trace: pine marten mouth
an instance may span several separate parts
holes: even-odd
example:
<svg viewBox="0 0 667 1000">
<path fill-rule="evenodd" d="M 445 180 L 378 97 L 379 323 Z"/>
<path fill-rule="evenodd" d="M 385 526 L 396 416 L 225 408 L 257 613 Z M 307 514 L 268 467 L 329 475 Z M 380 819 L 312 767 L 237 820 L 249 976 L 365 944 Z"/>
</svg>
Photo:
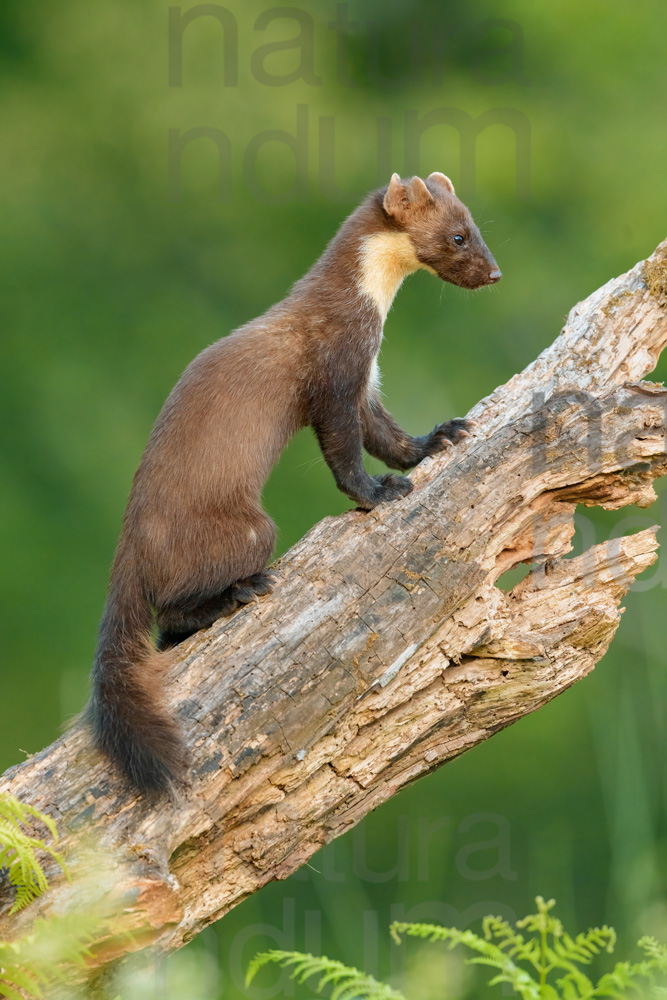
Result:
<svg viewBox="0 0 667 1000">
<path fill-rule="evenodd" d="M 496 278 L 489 278 L 479 281 L 467 281 L 455 282 L 458 286 L 470 290 L 478 290 L 495 284 L 501 279 L 498 277 Z"/>
<path fill-rule="evenodd" d="M 469 286 L 475 290 L 496 284 L 502 277 L 500 270 L 494 270 L 488 275 L 486 279 Z"/>
<path fill-rule="evenodd" d="M 479 270 L 474 274 L 464 272 L 453 275 L 445 270 L 436 268 L 426 260 L 421 259 L 422 264 L 426 266 L 434 273 L 444 281 L 469 290 L 477 290 L 484 287 L 495 284 L 502 279 L 502 272 L 497 267 L 487 272 L 485 276 L 477 276 L 481 273 Z"/>
</svg>

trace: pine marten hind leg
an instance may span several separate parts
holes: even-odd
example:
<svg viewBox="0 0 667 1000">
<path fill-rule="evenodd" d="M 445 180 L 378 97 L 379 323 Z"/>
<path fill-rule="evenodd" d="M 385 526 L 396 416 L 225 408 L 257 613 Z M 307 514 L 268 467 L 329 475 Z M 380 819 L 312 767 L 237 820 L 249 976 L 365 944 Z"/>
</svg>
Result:
<svg viewBox="0 0 667 1000">
<path fill-rule="evenodd" d="M 159 632 L 157 646 L 161 651 L 179 644 L 199 630 L 209 627 L 218 619 L 230 615 L 243 605 L 251 603 L 259 596 L 264 596 L 272 593 L 275 577 L 263 569 L 229 586 L 218 594 L 203 600 L 194 596 L 158 610 L 157 621 Z"/>
</svg>

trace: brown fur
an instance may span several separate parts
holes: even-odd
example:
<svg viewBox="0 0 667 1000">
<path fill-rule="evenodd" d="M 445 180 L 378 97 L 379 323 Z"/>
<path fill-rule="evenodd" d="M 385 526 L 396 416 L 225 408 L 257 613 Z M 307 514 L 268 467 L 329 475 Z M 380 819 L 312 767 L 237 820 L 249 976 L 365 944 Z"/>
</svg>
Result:
<svg viewBox="0 0 667 1000">
<path fill-rule="evenodd" d="M 160 633 L 159 648 L 164 649 L 272 588 L 264 569 L 274 547 L 275 527 L 260 505 L 261 489 L 287 441 L 298 429 L 311 424 L 340 489 L 365 509 L 406 494 L 411 488 L 410 481 L 394 474 L 371 478 L 363 467 L 362 446 L 394 468 L 407 469 L 465 434 L 464 421 L 452 421 L 417 439 L 401 430 L 382 406 L 373 378 L 386 312 L 402 277 L 421 266 L 464 288 L 491 283 L 501 275 L 470 215 L 443 174 L 401 181 L 395 174 L 388 188 L 372 193 L 346 221 L 313 268 L 280 304 L 203 351 L 188 367 L 163 406 L 134 480 L 112 573 L 95 666 L 91 712 L 97 743 L 139 788 L 163 788 L 179 768 L 180 755 L 174 724 L 161 712 L 155 679 L 162 656 L 151 651 L 147 638 L 154 608 Z M 463 248 L 452 242 L 457 233 L 466 239 Z"/>
</svg>

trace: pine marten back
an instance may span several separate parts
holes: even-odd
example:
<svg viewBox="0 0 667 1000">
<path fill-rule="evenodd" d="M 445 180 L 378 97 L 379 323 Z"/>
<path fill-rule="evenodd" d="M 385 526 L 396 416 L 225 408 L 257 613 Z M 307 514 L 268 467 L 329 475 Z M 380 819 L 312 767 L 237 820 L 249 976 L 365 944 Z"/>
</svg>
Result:
<svg viewBox="0 0 667 1000">
<path fill-rule="evenodd" d="M 264 570 L 274 548 L 275 526 L 260 505 L 261 490 L 289 437 L 302 427 L 311 425 L 339 489 L 365 510 L 406 495 L 413 489 L 409 479 L 392 473 L 371 477 L 363 466 L 362 449 L 394 469 L 408 470 L 425 458 L 457 442 L 467 432 L 464 420 L 452 420 L 417 438 L 403 432 L 380 402 L 377 360 L 386 315 L 404 276 L 422 268 L 458 286 L 475 289 L 499 281 L 501 274 L 467 208 L 460 202 L 448 177 L 435 172 L 426 179 L 393 177 L 388 187 L 372 192 L 344 223 L 319 260 L 280 304 L 203 351 L 187 368 L 162 408 L 134 479 L 115 559 L 96 654 L 89 714 L 96 742 L 139 790 L 164 789 L 183 768 L 184 758 L 175 723 L 161 709 L 158 678 L 164 663 L 163 652 L 272 589 L 274 579 Z M 159 632 L 156 650 L 149 635 L 155 614 Z"/>
</svg>

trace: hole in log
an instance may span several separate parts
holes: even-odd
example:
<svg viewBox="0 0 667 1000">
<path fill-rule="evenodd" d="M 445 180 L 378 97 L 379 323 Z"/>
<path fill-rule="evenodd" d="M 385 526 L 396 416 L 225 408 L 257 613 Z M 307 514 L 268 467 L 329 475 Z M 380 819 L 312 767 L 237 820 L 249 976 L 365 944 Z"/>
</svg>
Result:
<svg viewBox="0 0 667 1000">
<path fill-rule="evenodd" d="M 523 563 L 508 570 L 501 575 L 496 581 L 495 585 L 503 591 L 508 592 L 529 574 L 531 570 L 531 565 Z"/>
<path fill-rule="evenodd" d="M 635 505 L 630 505 L 617 510 L 605 510 L 599 507 L 587 507 L 579 505 L 574 516 L 575 533 L 572 539 L 572 551 L 561 558 L 567 559 L 576 558 L 596 545 L 613 539 L 622 537 L 650 527 L 659 520 L 658 511 L 649 509 L 644 510 Z"/>
</svg>

